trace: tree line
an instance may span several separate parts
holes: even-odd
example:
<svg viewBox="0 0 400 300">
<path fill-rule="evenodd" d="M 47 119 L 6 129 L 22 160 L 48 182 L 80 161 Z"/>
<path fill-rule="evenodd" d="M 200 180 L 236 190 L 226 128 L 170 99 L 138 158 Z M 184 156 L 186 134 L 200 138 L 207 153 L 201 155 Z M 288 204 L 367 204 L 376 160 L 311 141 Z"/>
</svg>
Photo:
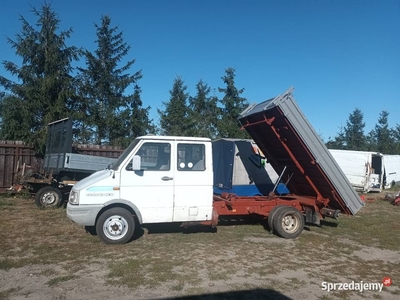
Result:
<svg viewBox="0 0 400 300">
<path fill-rule="evenodd" d="M 3 66 L 17 81 L 0 75 L 0 140 L 22 140 L 34 146 L 38 153 L 44 153 L 46 129 L 48 123 L 70 116 L 74 120 L 73 129 L 74 142 L 100 145 L 104 144 L 125 147 L 137 136 L 150 134 L 205 136 L 210 138 L 227 137 L 243 138 L 249 136 L 238 127 L 237 116 L 248 104 L 247 100 L 241 96 L 243 89 L 237 89 L 235 85 L 235 69 L 227 68 L 222 79 L 225 87 L 218 90 L 225 94 L 221 100 L 211 94 L 211 88 L 201 79 L 196 86 L 196 95 L 191 96 L 186 92 L 187 88 L 182 78 L 178 77 L 174 79 L 169 98 L 163 101 L 163 108 L 157 110 L 160 117 L 160 124 L 156 124 L 149 116 L 150 106 L 145 106 L 141 96 L 140 78 L 144 77 L 141 70 L 132 71 L 136 59 L 131 59 L 124 63 L 130 55 L 131 46 L 124 40 L 123 33 L 117 26 L 112 26 L 110 16 L 101 16 L 99 24 L 95 24 L 95 42 L 98 48 L 93 52 L 78 46 L 70 46 L 66 43 L 73 33 L 72 28 L 60 31 L 60 19 L 49 3 L 44 3 L 40 9 L 32 8 L 32 12 L 37 20 L 33 26 L 23 16 L 19 17 L 23 26 L 14 39 L 6 39 L 22 62 L 20 66 L 12 61 L 3 61 Z M 74 62 L 84 59 L 84 67 L 73 67 Z"/>
<path fill-rule="evenodd" d="M 380 152 L 384 154 L 400 154 L 400 125 L 398 124 L 393 128 L 389 127 L 388 122 L 389 112 L 385 110 L 381 111 L 378 121 L 372 130 L 365 135 L 365 125 L 363 113 L 359 108 L 355 108 L 353 112 L 350 114 L 345 126 L 340 127 L 338 133 L 334 138 L 330 138 L 326 144 L 328 148 L 333 149 L 352 150 L 365 151 Z"/>
<path fill-rule="evenodd" d="M 73 127 L 74 141 L 78 143 L 103 145 L 104 144 L 125 147 L 137 136 L 148 134 L 199 136 L 212 138 L 249 138 L 248 134 L 240 128 L 237 119 L 239 115 L 248 105 L 247 99 L 241 96 L 245 89 L 238 89 L 235 84 L 235 69 L 228 67 L 221 78 L 223 87 L 217 89 L 224 97 L 218 98 L 208 84 L 201 79 L 195 86 L 195 95 L 189 95 L 184 80 L 179 76 L 175 78 L 168 97 L 157 110 L 160 120 L 158 125 L 149 117 L 150 107 L 143 104 L 140 80 L 143 76 L 142 70 L 132 71 L 136 59 L 125 60 L 130 57 L 131 46 L 124 40 L 123 33 L 117 26 L 112 26 L 110 16 L 101 16 L 99 24 L 94 24 L 95 35 L 94 39 L 97 49 L 93 52 L 78 46 L 69 46 L 67 42 L 73 33 L 72 28 L 60 30 L 60 19 L 49 3 L 44 3 L 40 9 L 32 8 L 32 12 L 37 20 L 33 26 L 21 15 L 21 29 L 14 39 L 6 39 L 21 61 L 20 65 L 10 61 L 3 61 L 3 67 L 16 81 L 0 75 L 0 140 L 22 140 L 31 145 L 40 153 L 44 152 L 45 145 L 46 127 L 48 123 L 70 116 L 74 122 Z M 383 111 L 374 129 L 368 135 L 364 135 L 364 124 L 362 111 L 356 108 L 345 125 L 334 138 L 329 138 L 326 144 L 329 148 L 355 150 L 378 151 L 387 154 L 400 153 L 400 128 L 398 124 L 394 130 L 388 127 L 388 112 Z M 73 67 L 81 58 L 85 66 Z"/>
</svg>

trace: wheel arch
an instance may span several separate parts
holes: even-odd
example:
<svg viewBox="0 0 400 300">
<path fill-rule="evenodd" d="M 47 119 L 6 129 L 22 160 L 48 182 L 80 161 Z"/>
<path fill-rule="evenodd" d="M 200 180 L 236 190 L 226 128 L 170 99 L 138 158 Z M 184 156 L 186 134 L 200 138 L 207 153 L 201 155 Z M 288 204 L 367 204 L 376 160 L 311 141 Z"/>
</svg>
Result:
<svg viewBox="0 0 400 300">
<path fill-rule="evenodd" d="M 97 221 L 100 215 L 105 211 L 111 208 L 118 207 L 124 208 L 134 215 L 135 215 L 139 224 L 142 224 L 142 217 L 140 211 L 137 207 L 136 205 L 129 201 L 121 199 L 113 199 L 115 200 L 106 201 L 108 202 L 104 203 L 104 207 L 100 210 L 96 217 L 95 223 L 97 223 Z"/>
</svg>

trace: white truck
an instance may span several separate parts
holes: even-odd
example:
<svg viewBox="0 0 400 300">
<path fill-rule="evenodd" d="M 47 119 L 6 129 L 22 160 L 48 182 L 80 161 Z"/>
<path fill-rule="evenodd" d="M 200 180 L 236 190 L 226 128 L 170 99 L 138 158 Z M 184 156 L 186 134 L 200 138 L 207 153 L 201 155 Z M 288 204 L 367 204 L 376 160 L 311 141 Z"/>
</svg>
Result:
<svg viewBox="0 0 400 300">
<path fill-rule="evenodd" d="M 382 192 L 384 185 L 384 155 L 378 152 L 348 150 L 328 149 L 352 185 L 357 191 L 366 193 L 371 192 Z"/>
<path fill-rule="evenodd" d="M 266 196 L 239 196 L 231 193 L 213 194 L 213 169 L 212 144 L 210 139 L 204 138 L 169 136 L 144 136 L 136 138 L 114 163 L 104 170 L 99 171 L 76 183 L 71 190 L 67 207 L 67 215 L 73 222 L 90 230 L 94 229 L 101 240 L 108 244 L 126 243 L 132 238 L 136 227 L 145 224 L 154 223 L 179 222 L 185 227 L 193 225 L 205 225 L 216 226 L 220 217 L 229 216 L 258 215 L 267 219 L 269 228 L 283 238 L 296 238 L 302 232 L 305 222 L 319 224 L 321 218 L 330 217 L 337 218 L 340 212 L 348 214 L 355 214 L 362 208 L 363 203 L 317 134 L 300 111 L 290 90 L 281 95 L 248 108 L 241 114 L 239 121 L 249 133 L 278 174 L 286 179 L 291 194 L 283 195 L 270 193 Z"/>
<path fill-rule="evenodd" d="M 384 158 L 384 185 L 385 189 L 389 189 L 394 187 L 395 185 L 399 185 L 400 183 L 400 155 L 386 155 L 385 153 Z"/>
</svg>

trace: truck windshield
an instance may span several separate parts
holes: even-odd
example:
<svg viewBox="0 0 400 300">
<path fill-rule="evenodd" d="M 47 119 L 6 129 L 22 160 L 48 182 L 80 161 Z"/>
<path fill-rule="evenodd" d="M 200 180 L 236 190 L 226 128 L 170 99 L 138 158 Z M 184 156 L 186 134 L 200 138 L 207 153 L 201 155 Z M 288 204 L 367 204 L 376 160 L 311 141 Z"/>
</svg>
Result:
<svg viewBox="0 0 400 300">
<path fill-rule="evenodd" d="M 117 170 L 118 170 L 119 166 L 132 151 L 139 142 L 140 141 L 139 139 L 135 139 L 124 151 L 118 158 L 117 160 L 108 166 L 108 169 Z"/>
</svg>

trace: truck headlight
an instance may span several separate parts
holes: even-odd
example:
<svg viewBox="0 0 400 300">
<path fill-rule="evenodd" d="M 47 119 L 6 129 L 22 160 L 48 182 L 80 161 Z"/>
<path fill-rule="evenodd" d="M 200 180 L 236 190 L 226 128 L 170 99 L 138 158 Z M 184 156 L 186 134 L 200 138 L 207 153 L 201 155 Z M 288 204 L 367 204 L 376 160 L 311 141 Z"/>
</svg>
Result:
<svg viewBox="0 0 400 300">
<path fill-rule="evenodd" d="M 69 197 L 69 203 L 73 205 L 78 205 L 79 203 L 79 192 L 71 191 Z"/>
</svg>

